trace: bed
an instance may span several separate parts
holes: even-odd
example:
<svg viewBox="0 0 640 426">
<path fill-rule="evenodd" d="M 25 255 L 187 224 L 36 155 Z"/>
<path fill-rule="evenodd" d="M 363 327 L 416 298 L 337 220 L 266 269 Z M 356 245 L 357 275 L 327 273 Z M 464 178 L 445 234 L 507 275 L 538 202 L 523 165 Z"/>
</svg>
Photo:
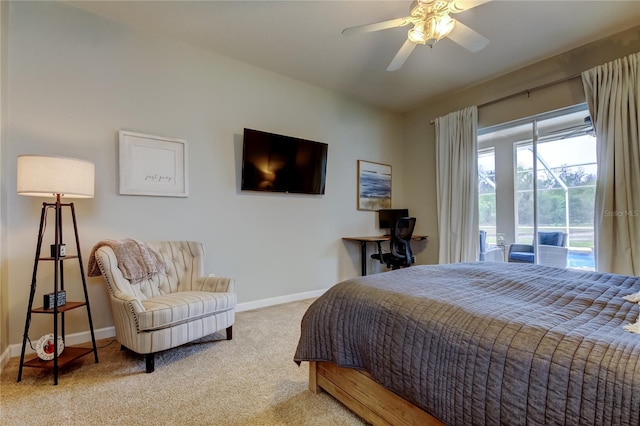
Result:
<svg viewBox="0 0 640 426">
<path fill-rule="evenodd" d="M 296 362 L 309 361 L 311 391 L 326 390 L 371 424 L 477 425 L 640 425 L 640 335 L 623 329 L 639 322 L 640 304 L 627 300 L 640 294 L 640 277 L 563 269 L 527 264 L 480 262 L 464 264 L 417 266 L 345 281 L 334 286 L 312 304 L 303 317 L 299 342 L 294 358 Z"/>
</svg>

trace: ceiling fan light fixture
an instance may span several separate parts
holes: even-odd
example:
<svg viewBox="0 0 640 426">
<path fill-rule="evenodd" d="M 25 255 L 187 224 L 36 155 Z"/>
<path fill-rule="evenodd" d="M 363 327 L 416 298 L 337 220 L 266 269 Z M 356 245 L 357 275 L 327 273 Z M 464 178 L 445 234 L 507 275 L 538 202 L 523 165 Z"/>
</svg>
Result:
<svg viewBox="0 0 640 426">
<path fill-rule="evenodd" d="M 449 12 L 454 13 L 459 13 L 469 9 L 475 8 L 476 7 L 489 2 L 491 0 L 451 0 L 448 5 Z"/>
<path fill-rule="evenodd" d="M 429 8 L 422 3 L 423 2 L 418 1 L 414 1 L 411 6 L 410 11 L 410 16 L 414 19 L 414 23 L 424 19 L 428 12 Z"/>
<path fill-rule="evenodd" d="M 455 20 L 451 19 L 449 15 L 444 15 L 437 17 L 434 21 L 432 28 L 433 34 L 433 38 L 439 40 L 445 37 L 452 31 L 455 26 Z"/>
<path fill-rule="evenodd" d="M 347 28 L 342 31 L 343 35 L 365 33 L 412 25 L 412 28 L 408 30 L 406 40 L 389 65 L 386 71 L 395 71 L 401 68 L 411 53 L 417 45 L 427 45 L 431 47 L 443 38 L 447 38 L 471 52 L 476 52 L 484 48 L 490 41 L 464 24 L 451 18 L 448 14 L 457 13 L 486 3 L 492 0 L 413 0 L 410 9 L 410 16 Z"/>
<path fill-rule="evenodd" d="M 414 43 L 419 44 L 425 44 L 428 38 L 429 38 L 424 28 L 424 23 L 417 23 L 413 28 L 408 31 L 408 39 Z"/>
</svg>

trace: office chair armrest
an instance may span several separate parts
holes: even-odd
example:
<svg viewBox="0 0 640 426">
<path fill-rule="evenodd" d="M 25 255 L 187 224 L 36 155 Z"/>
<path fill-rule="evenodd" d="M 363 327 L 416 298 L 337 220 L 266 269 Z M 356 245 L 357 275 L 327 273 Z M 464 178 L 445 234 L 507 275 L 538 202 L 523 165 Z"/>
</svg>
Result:
<svg viewBox="0 0 640 426">
<path fill-rule="evenodd" d="M 407 265 L 411 265 L 413 262 L 413 256 L 410 248 L 409 243 L 407 243 L 404 248 L 405 248 L 405 257 Z"/>
<path fill-rule="evenodd" d="M 383 257 L 382 245 L 380 241 L 376 241 L 378 252 L 376 257 L 371 257 L 378 260 L 379 260 L 380 264 L 384 264 Z"/>
</svg>

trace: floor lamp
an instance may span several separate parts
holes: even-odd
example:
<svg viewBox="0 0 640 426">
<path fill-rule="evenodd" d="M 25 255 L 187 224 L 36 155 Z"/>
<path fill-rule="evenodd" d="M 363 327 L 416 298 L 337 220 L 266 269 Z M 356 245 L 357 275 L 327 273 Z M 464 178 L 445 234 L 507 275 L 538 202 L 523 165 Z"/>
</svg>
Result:
<svg viewBox="0 0 640 426">
<path fill-rule="evenodd" d="M 18 383 L 22 378 L 23 366 L 43 368 L 52 368 L 54 375 L 54 384 L 58 383 L 58 370 L 60 366 L 93 352 L 97 364 L 98 358 L 79 240 L 74 204 L 61 202 L 61 198 L 94 198 L 94 163 L 74 158 L 34 155 L 20 155 L 17 160 L 17 193 L 21 195 L 56 198 L 54 203 L 44 202 L 42 206 L 28 307 L 26 317 L 18 379 Z M 64 339 L 65 327 L 64 311 L 86 306 L 92 342 L 92 349 L 69 348 L 62 357 L 58 345 L 58 313 L 61 320 L 62 339 Z M 25 353 L 32 313 L 53 314 L 53 359 L 47 363 L 37 358 L 24 362 Z M 63 260 L 78 258 L 84 293 L 85 302 L 67 302 L 59 305 L 59 296 L 65 292 L 64 283 Z M 36 288 L 38 265 L 40 261 L 54 261 L 53 305 L 34 309 L 33 306 Z M 62 214 L 62 207 L 70 207 L 75 238 L 76 255 L 67 256 L 63 239 Z M 54 226 L 55 230 L 54 243 L 51 247 L 51 256 L 42 255 L 42 245 L 47 223 L 47 213 L 50 209 L 54 211 L 55 219 Z"/>
</svg>

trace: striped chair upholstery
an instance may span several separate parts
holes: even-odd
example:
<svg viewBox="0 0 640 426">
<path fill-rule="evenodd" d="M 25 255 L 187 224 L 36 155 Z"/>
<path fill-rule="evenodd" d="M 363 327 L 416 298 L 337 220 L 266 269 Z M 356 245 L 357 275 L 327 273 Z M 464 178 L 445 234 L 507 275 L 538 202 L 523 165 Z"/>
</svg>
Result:
<svg viewBox="0 0 640 426">
<path fill-rule="evenodd" d="M 229 278 L 204 276 L 204 248 L 201 243 L 188 241 L 164 241 L 145 243 L 159 253 L 166 265 L 166 272 L 135 284 L 124 278 L 113 250 L 108 246 L 103 246 L 96 250 L 95 257 L 103 277 L 108 285 L 117 338 L 121 345 L 137 353 L 145 355 L 147 373 L 154 371 L 154 353 L 176 347 L 221 330 L 226 330 L 227 339 L 232 339 L 232 328 L 235 318 L 236 295 L 234 291 L 234 280 Z"/>
</svg>

